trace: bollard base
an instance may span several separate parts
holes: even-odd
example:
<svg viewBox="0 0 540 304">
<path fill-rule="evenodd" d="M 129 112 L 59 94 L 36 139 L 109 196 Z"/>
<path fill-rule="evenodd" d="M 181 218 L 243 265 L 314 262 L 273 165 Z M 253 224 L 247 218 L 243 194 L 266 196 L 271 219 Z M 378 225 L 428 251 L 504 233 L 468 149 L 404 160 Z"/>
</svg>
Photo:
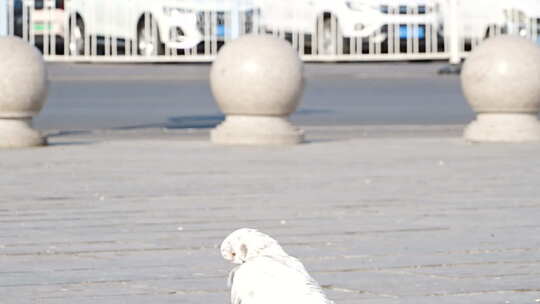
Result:
<svg viewBox="0 0 540 304">
<path fill-rule="evenodd" d="M 540 141 L 540 123 L 536 114 L 526 113 L 480 113 L 475 120 L 468 125 L 464 131 L 464 138 L 469 141 L 474 142 L 531 142 Z"/>
<path fill-rule="evenodd" d="M 296 127 L 289 122 L 285 116 L 267 116 L 245 115 L 228 115 L 223 122 L 211 131 L 210 138 L 212 143 L 227 145 L 291 145 L 298 144 L 304 141 L 304 131 Z"/>
<path fill-rule="evenodd" d="M 46 138 L 41 135 L 39 131 L 36 130 L 31 127 L 32 118 L 26 118 L 24 119 L 0 119 L 0 148 L 21 148 L 28 147 L 43 146 L 47 144 Z"/>
</svg>

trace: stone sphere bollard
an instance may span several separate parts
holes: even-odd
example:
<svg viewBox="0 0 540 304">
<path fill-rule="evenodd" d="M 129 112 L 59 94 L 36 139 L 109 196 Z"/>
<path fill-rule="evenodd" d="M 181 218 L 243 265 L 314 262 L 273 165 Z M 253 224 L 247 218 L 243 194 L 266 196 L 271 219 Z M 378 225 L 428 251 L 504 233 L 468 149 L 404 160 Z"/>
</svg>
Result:
<svg viewBox="0 0 540 304">
<path fill-rule="evenodd" d="M 462 87 L 465 96 L 474 111 L 478 114 L 476 120 L 469 124 L 464 131 L 464 138 L 470 141 L 479 142 L 524 142 L 540 140 L 540 123 L 537 116 L 540 109 L 540 47 L 529 40 L 514 36 L 500 36 L 487 40 L 472 52 L 464 64 L 461 76 Z"/>
<path fill-rule="evenodd" d="M 46 139 L 37 131 L 31 127 L 32 117 L 39 113 L 45 102 L 47 91 L 46 68 L 41 55 L 38 51 L 20 38 L 12 37 L 0 37 L 0 148 L 13 148 L 46 145 Z"/>
<path fill-rule="evenodd" d="M 286 41 L 268 35 L 245 35 L 224 46 L 213 63 L 210 74 L 210 81 L 212 92 L 219 107 L 226 115 L 226 119 L 211 132 L 211 142 L 221 144 L 260 145 L 279 145 L 296 144 L 302 142 L 304 138 L 304 132 L 291 124 L 288 120 L 288 116 L 296 110 L 304 88 L 303 65 L 298 55 Z"/>
</svg>

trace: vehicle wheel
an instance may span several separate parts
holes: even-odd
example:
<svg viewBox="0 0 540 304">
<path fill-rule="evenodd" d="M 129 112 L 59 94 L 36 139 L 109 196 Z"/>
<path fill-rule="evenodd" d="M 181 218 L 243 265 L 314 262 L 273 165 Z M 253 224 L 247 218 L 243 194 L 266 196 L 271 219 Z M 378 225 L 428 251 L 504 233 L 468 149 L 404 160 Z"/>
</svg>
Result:
<svg viewBox="0 0 540 304">
<path fill-rule="evenodd" d="M 519 35 L 519 36 L 526 37 L 530 31 L 529 27 L 533 26 L 532 24 L 528 25 L 526 24 L 526 20 L 532 20 L 523 10 L 514 9 L 509 12 L 509 18 L 507 18 L 504 27 L 503 25 L 503 30 L 505 34 Z"/>
<path fill-rule="evenodd" d="M 484 37 L 485 39 L 501 35 L 502 34 L 506 34 L 506 32 L 507 32 L 505 28 L 497 25 L 490 25 L 486 30 L 485 37 Z"/>
<path fill-rule="evenodd" d="M 74 27 L 72 28 L 72 24 L 70 21 L 69 36 L 69 44 L 68 46 L 70 55 L 83 55 L 85 48 L 84 25 L 83 21 L 79 18 L 77 18 Z"/>
<path fill-rule="evenodd" d="M 157 23 L 151 18 L 153 17 L 145 18 L 143 16 L 143 20 L 139 24 L 137 31 L 137 46 L 138 54 L 143 56 L 162 55 L 164 54 L 164 46 L 160 39 L 159 33 L 159 29 Z M 147 28 L 147 24 L 144 19 L 149 19 L 149 28 Z M 150 24 L 152 25 L 150 28 Z"/>
<path fill-rule="evenodd" d="M 337 20 L 331 17 L 325 17 L 322 22 L 322 29 L 319 24 L 317 28 L 320 31 L 318 37 L 318 41 L 319 53 L 326 55 L 332 55 L 337 54 L 338 50 L 338 46 L 339 26 Z M 334 27 L 332 24 L 335 22 Z"/>
</svg>

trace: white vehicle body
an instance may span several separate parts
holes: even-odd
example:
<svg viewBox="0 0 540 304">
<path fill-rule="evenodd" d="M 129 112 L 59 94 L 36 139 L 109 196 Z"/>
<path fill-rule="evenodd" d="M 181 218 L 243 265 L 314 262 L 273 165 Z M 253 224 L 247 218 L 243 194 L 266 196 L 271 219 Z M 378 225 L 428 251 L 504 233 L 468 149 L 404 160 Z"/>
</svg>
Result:
<svg viewBox="0 0 540 304">
<path fill-rule="evenodd" d="M 261 22 L 267 30 L 272 31 L 295 32 L 313 34 L 317 31 L 318 20 L 326 14 L 336 18 L 341 35 L 346 38 L 357 38 L 368 37 L 375 34 L 385 25 L 401 24 L 406 25 L 416 25 L 427 24 L 434 25 L 437 29 L 440 18 L 436 10 L 436 2 L 429 0 L 353 0 L 349 1 L 341 0 L 290 0 L 286 1 L 276 0 L 260 0 L 262 13 Z M 386 37 L 378 37 L 382 40 Z"/>
<path fill-rule="evenodd" d="M 32 35 L 41 36 L 55 36 L 63 39 L 65 32 L 65 20 L 64 8 L 55 8 L 55 1 L 51 0 L 43 0 L 43 7 L 37 8 L 34 0 L 24 0 L 23 3 L 24 10 L 26 10 L 26 15 L 30 15 L 31 25 L 31 29 L 28 30 Z M 21 26 L 22 24 L 22 15 L 21 17 Z"/>
<path fill-rule="evenodd" d="M 159 37 L 159 42 L 172 49 L 184 49 L 194 47 L 210 35 L 218 34 L 218 39 L 225 39 L 226 35 L 235 36 L 235 29 L 244 26 L 237 24 L 227 24 L 224 16 L 244 16 L 236 19 L 246 21 L 245 14 L 253 15 L 256 8 L 251 0 L 240 1 L 228 0 L 79 0 L 71 0 L 68 8 L 71 16 L 75 14 L 82 20 L 85 35 L 106 37 L 130 40 L 140 39 L 141 26 L 152 35 Z M 235 20 L 232 17 L 227 20 Z"/>
<path fill-rule="evenodd" d="M 518 34 L 523 36 L 527 36 L 531 34 L 530 27 L 532 23 L 536 23 L 540 15 L 540 1 L 536 0 L 458 0 L 458 7 L 457 11 L 460 36 L 466 41 L 470 41 L 476 39 L 482 39 L 492 35 L 503 33 Z M 448 16 L 448 1 L 441 1 L 441 5 L 444 6 L 445 15 Z"/>
<path fill-rule="evenodd" d="M 32 30 L 34 35 L 49 35 L 63 38 L 65 31 L 65 18 L 64 11 L 60 9 L 43 9 L 43 10 L 35 10 L 32 16 L 33 26 Z"/>
</svg>

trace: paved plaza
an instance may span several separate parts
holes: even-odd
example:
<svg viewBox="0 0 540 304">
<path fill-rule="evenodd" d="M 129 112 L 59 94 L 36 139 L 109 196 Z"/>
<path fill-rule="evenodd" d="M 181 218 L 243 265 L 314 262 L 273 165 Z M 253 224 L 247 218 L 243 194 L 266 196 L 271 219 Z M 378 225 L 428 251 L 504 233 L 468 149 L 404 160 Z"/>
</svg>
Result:
<svg viewBox="0 0 540 304">
<path fill-rule="evenodd" d="M 427 120 L 396 123 L 355 123 L 335 123 L 297 119 L 295 123 L 306 130 L 307 142 L 297 146 L 275 147 L 247 147 L 217 146 L 208 142 L 209 126 L 171 127 L 152 123 L 162 118 L 159 113 L 139 128 L 127 128 L 128 118 L 117 126 L 94 127 L 100 122 L 56 120 L 68 90 L 66 83 L 85 83 L 94 75 L 60 79 L 64 72 L 51 75 L 52 106 L 37 123 L 49 136 L 50 147 L 0 151 L 0 303 L 80 304 L 157 303 L 228 304 L 227 272 L 233 267 L 221 258 L 218 247 L 222 239 L 238 227 L 255 227 L 275 237 L 290 254 L 300 258 L 336 304 L 433 304 L 540 304 L 540 144 L 470 144 L 461 139 L 463 123 L 451 123 L 468 117 L 461 110 L 462 97 L 446 123 L 431 123 Z M 392 90 L 392 79 L 415 79 L 405 66 L 401 73 L 372 74 L 384 80 L 372 86 L 388 85 L 381 95 L 400 96 L 404 92 Z M 441 99 L 459 95 L 456 77 L 439 78 Z M 342 84 L 332 83 L 326 94 L 339 96 Z"/>
</svg>

